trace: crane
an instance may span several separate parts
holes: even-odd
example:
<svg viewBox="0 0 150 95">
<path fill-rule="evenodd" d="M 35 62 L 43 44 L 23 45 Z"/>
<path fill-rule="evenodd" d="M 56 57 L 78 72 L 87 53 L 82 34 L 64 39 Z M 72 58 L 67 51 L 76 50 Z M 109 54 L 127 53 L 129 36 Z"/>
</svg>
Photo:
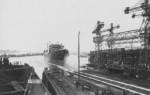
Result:
<svg viewBox="0 0 150 95">
<path fill-rule="evenodd" d="M 114 33 L 113 30 L 116 29 L 120 28 L 120 26 L 119 25 L 115 26 L 114 27 L 112 22 L 110 25 L 110 28 L 102 31 L 103 32 L 109 31 L 110 34 L 109 35 L 110 38 Z M 112 49 L 114 44 L 114 40 L 109 40 L 108 39 L 107 44 L 110 49 Z"/>
<path fill-rule="evenodd" d="M 113 34 L 113 30 L 116 29 L 120 28 L 120 26 L 119 25 L 115 26 L 114 27 L 112 22 L 110 25 L 110 28 L 108 29 L 106 29 L 99 32 L 101 33 L 109 31 L 111 36 Z"/>
<path fill-rule="evenodd" d="M 131 7 L 126 7 L 126 9 L 124 11 L 125 14 L 134 13 L 132 16 L 132 18 L 135 18 L 136 16 L 140 17 L 139 16 L 143 17 L 143 21 L 141 27 L 143 25 L 145 29 L 144 34 L 143 32 L 144 38 L 145 41 L 144 42 L 145 49 L 146 48 L 150 46 L 150 44 L 147 44 L 150 43 L 150 42 L 147 41 L 149 41 L 149 36 L 150 34 L 146 33 L 149 32 L 147 30 L 148 26 L 150 23 L 150 7 L 149 0 L 140 0 L 136 5 L 130 8 Z M 135 14 L 135 12 L 141 12 L 141 14 Z"/>
<path fill-rule="evenodd" d="M 108 31 L 109 31 L 110 34 L 108 35 L 111 36 L 115 33 L 113 32 L 115 28 L 116 29 L 120 28 L 120 26 L 119 25 L 115 26 L 114 27 L 112 22 L 110 25 L 110 28 L 102 30 L 100 30 L 104 27 L 104 23 L 100 23 L 100 21 L 97 22 L 97 26 L 96 29 L 91 33 L 95 33 L 96 35 L 96 37 L 94 37 L 93 41 L 95 44 L 96 49 L 99 50 L 100 50 L 100 47 L 102 43 L 103 39 L 102 37 L 104 36 L 100 34 Z M 114 41 L 110 40 L 108 40 L 107 45 L 108 43 L 108 47 L 112 49 L 112 47 L 114 43 Z"/>
<path fill-rule="evenodd" d="M 147 57 L 148 59 L 147 49 L 149 49 L 150 43 L 150 33 L 148 33 L 148 29 L 147 28 L 149 27 L 150 23 L 150 7 L 149 0 L 140 0 L 136 5 L 130 8 L 131 7 L 126 7 L 126 9 L 124 11 L 125 14 L 134 13 L 132 16 L 132 18 L 135 18 L 137 16 L 143 17 L 143 21 L 141 27 L 143 25 L 145 29 L 144 32 L 145 33 L 141 33 L 144 35 L 144 45 L 143 43 L 145 50 L 145 63 L 147 66 L 148 62 Z M 139 14 L 135 14 L 135 12 L 142 12 Z"/>
<path fill-rule="evenodd" d="M 96 34 L 96 37 L 100 38 L 98 39 L 97 40 L 96 42 L 95 40 L 95 47 L 98 52 L 100 50 L 101 38 L 101 33 L 100 32 L 101 30 L 104 26 L 104 22 L 97 21 L 97 25 L 95 29 L 93 29 L 95 30 L 91 32 L 94 34 Z"/>
<path fill-rule="evenodd" d="M 135 18 L 136 16 L 149 17 L 150 17 L 149 13 L 150 15 L 150 9 L 149 0 L 140 0 L 135 6 L 131 7 L 126 7 L 126 9 L 124 11 L 125 14 L 134 13 L 132 16 L 132 18 Z M 143 12 L 141 14 L 137 14 L 137 15 L 133 12 L 138 12 L 141 11 Z M 141 3 L 140 4 L 140 2 L 141 2 Z"/>
<path fill-rule="evenodd" d="M 92 33 L 94 34 L 95 32 L 96 35 L 100 35 L 100 32 L 101 30 L 104 26 L 104 22 L 97 21 L 97 26 L 96 27 Z"/>
</svg>

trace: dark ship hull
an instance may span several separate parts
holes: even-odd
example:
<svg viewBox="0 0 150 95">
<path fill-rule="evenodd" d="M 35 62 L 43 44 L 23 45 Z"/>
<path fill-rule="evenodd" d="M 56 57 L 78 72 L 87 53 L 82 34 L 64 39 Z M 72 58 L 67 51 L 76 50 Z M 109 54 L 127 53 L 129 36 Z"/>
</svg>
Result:
<svg viewBox="0 0 150 95">
<path fill-rule="evenodd" d="M 65 59 L 69 53 L 67 49 L 62 49 L 64 50 L 59 50 L 53 51 L 49 53 L 44 53 L 44 56 L 49 58 L 51 60 L 63 60 L 61 61 L 65 60 Z"/>
<path fill-rule="evenodd" d="M 30 77 L 32 72 L 33 72 L 33 67 L 32 67 L 27 64 L 25 65 L 12 65 L 4 66 L 6 65 L 1 65 L 0 72 L 0 95 L 25 95 L 23 94 L 27 93 L 27 87 L 28 81 Z"/>
</svg>

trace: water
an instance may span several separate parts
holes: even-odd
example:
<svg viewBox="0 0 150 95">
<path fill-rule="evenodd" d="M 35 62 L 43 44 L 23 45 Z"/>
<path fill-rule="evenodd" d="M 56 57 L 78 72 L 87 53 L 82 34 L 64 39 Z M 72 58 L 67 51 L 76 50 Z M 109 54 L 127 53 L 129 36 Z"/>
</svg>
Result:
<svg viewBox="0 0 150 95">
<path fill-rule="evenodd" d="M 30 64 L 29 65 L 34 67 L 35 71 L 41 79 L 42 77 L 42 73 L 45 67 L 49 67 L 53 62 L 48 62 L 50 61 L 46 58 L 43 57 L 45 56 L 31 56 L 27 57 L 19 57 L 9 58 L 10 62 L 19 61 L 23 63 L 21 64 L 26 63 Z M 78 69 L 78 59 L 77 55 L 71 55 L 69 56 L 68 56 L 65 62 L 63 63 L 65 64 L 60 63 L 62 64 L 58 64 L 60 65 L 66 69 L 70 71 L 77 71 Z M 82 66 L 88 63 L 88 59 L 86 58 L 80 58 L 80 66 Z"/>
</svg>

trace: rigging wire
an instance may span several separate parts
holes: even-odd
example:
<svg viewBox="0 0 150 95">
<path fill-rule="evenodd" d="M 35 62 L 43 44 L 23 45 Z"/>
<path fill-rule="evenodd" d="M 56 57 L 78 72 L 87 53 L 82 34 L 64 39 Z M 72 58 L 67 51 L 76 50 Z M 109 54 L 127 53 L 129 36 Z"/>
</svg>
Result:
<svg viewBox="0 0 150 95">
<path fill-rule="evenodd" d="M 143 0 L 141 0 L 138 2 L 132 7 L 131 8 L 137 7 Z"/>
<path fill-rule="evenodd" d="M 143 25 L 145 21 L 144 17 L 143 19 L 139 29 L 138 30 L 139 32 L 142 28 L 142 24 Z"/>
</svg>

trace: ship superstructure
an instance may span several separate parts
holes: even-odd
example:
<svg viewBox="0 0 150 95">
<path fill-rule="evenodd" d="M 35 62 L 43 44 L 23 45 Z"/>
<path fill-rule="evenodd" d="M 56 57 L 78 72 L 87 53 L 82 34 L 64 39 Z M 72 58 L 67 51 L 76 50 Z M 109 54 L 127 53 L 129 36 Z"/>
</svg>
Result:
<svg viewBox="0 0 150 95">
<path fill-rule="evenodd" d="M 59 43 L 55 44 L 52 44 L 48 45 L 48 50 L 44 52 L 44 55 L 48 57 L 52 60 L 64 60 L 69 53 L 70 52 L 66 49 L 63 48 L 65 47 L 61 44 L 57 44 Z"/>
</svg>

